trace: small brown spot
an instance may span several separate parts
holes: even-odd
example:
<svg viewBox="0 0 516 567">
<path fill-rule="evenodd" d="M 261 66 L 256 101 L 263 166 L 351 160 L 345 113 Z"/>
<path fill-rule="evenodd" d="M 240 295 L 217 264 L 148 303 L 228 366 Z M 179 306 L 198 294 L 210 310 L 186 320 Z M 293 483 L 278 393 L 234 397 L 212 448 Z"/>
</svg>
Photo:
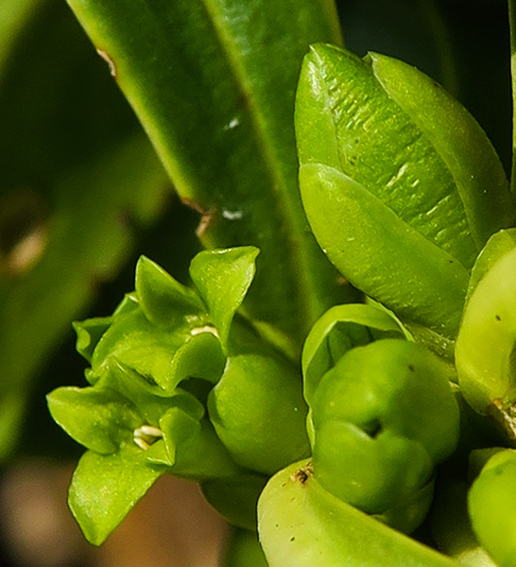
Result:
<svg viewBox="0 0 516 567">
<path fill-rule="evenodd" d="M 498 315 L 495 316 L 495 317 L 497 321 L 501 321 L 501 317 Z"/>
<path fill-rule="evenodd" d="M 305 466 L 299 469 L 292 474 L 290 478 L 292 482 L 299 482 L 303 485 L 307 484 L 308 479 L 313 476 L 313 466 L 311 462 L 308 462 Z"/>
<path fill-rule="evenodd" d="M 415 372 L 415 367 L 413 365 L 409 365 L 408 367 L 411 372 Z"/>
<path fill-rule="evenodd" d="M 37 264 L 46 249 L 48 242 L 48 221 L 49 213 L 46 205 L 38 194 L 28 189 L 20 189 L 7 195 L 0 200 L 0 271 L 10 276 L 19 276 L 28 272 Z"/>
<path fill-rule="evenodd" d="M 117 76 L 117 71 L 116 66 L 114 62 L 110 56 L 104 51 L 100 49 L 97 49 L 97 52 L 100 57 L 106 61 L 109 67 L 110 73 L 115 79 Z"/>
</svg>

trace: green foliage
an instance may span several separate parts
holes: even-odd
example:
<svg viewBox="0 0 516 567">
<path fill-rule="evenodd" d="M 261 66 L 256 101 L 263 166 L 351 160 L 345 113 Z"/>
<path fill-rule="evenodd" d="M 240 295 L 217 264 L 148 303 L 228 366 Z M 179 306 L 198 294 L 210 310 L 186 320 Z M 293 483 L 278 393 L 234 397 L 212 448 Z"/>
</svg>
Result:
<svg viewBox="0 0 516 567">
<path fill-rule="evenodd" d="M 450 2 L 426 0 L 333 4 L 333 0 L 104 0 L 67 0 L 94 47 L 90 45 L 58 0 L 7 2 L 0 13 L 0 91 L 5 127 L 0 137 L 0 165 L 6 172 L 0 197 L 0 362 L 4 379 L 0 397 L 0 460 L 12 452 L 32 381 L 74 317 L 82 317 L 100 282 L 114 277 L 130 257 L 136 266 L 132 293 L 124 282 L 98 311 L 112 313 L 74 323 L 77 350 L 88 364 L 83 385 L 59 386 L 46 397 L 53 420 L 86 450 L 75 469 L 69 493 L 70 508 L 88 541 L 100 546 L 161 475 L 168 474 L 198 482 L 208 502 L 235 527 L 226 558 L 227 566 L 458 565 L 515 565 L 512 546 L 515 502 L 512 488 L 516 427 L 515 318 L 515 202 L 502 162 L 488 136 L 464 106 L 434 80 L 465 101 L 474 101 L 483 61 L 466 54 Z M 175 228 L 167 221 L 158 229 L 171 183 L 199 227 Z M 506 124 L 486 126 L 507 167 L 506 111 L 494 101 L 504 79 L 495 82 L 488 108 Z M 355 29 L 378 29 L 365 57 Z M 493 68 L 502 61 L 489 44 L 475 37 Z M 515 50 L 514 2 L 510 0 L 511 50 Z M 115 83 L 134 111 L 152 146 L 119 96 Z M 392 32 L 402 43 L 379 52 Z M 97 98 L 82 97 L 83 84 L 89 83 Z M 45 32 L 52 21 L 56 33 L 48 41 Z M 411 66 L 418 62 L 433 78 Z M 420 537 L 442 553 L 418 543 Z M 175 204 L 181 220 L 187 210 Z M 342 48 L 341 26 L 349 49 Z"/>
</svg>

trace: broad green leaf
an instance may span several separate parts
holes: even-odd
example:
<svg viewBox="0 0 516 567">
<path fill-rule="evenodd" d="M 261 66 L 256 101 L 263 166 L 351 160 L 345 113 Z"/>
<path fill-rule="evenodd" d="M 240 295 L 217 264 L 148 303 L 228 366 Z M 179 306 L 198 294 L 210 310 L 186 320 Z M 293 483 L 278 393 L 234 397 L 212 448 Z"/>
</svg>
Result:
<svg viewBox="0 0 516 567">
<path fill-rule="evenodd" d="M 135 446 L 111 455 L 101 455 L 89 450 L 82 456 L 74 473 L 70 487 L 68 501 L 71 510 L 87 540 L 94 545 L 101 545 L 114 530 L 159 477 L 167 471 L 166 467 L 148 464 L 146 460 L 146 452 Z"/>
<path fill-rule="evenodd" d="M 73 438 L 88 449 L 103 454 L 110 454 L 116 452 L 119 448 L 121 443 L 131 438 L 134 428 L 138 426 L 141 420 L 133 406 L 117 392 L 107 389 L 87 387 L 89 388 L 64 387 L 56 389 L 46 397 L 53 419 Z"/>
<path fill-rule="evenodd" d="M 321 246 L 352 282 L 361 287 L 362 291 L 389 307 L 407 324 L 414 322 L 422 324 L 439 334 L 453 339 L 458 330 L 469 277 L 468 272 L 456 259 L 428 239 L 400 217 L 380 199 L 362 185 L 335 168 L 315 163 L 300 166 L 300 181 L 309 220 Z"/>
<path fill-rule="evenodd" d="M 132 369 L 167 391 L 173 379 L 172 372 L 172 361 L 176 352 L 190 336 L 189 324 L 184 316 L 178 317 L 175 327 L 164 329 L 153 324 L 146 318 L 142 310 L 136 310 L 122 317 L 116 317 L 99 342 L 92 358 L 92 371 L 99 375 L 103 373 L 105 365 L 114 357 L 122 364 Z"/>
<path fill-rule="evenodd" d="M 429 78 L 402 62 L 372 53 L 363 60 L 333 45 L 314 45 L 303 66 L 296 102 L 296 131 L 301 168 L 300 183 L 304 207 L 317 240 L 330 259 L 351 283 L 398 315 L 411 329 L 415 337 L 443 355 L 451 356 L 451 344 L 457 333 L 470 271 L 478 253 L 491 234 L 514 223 L 515 209 L 502 166 L 489 141 L 476 122 L 464 109 Z"/>
<path fill-rule="evenodd" d="M 253 247 L 237 247 L 239 248 L 205 251 L 197 254 L 192 261 L 190 268 L 190 275 L 206 304 L 212 320 L 219 334 L 222 343 L 226 348 L 232 319 L 235 313 L 240 306 L 246 295 L 255 275 L 255 260 L 260 251 Z"/>
<path fill-rule="evenodd" d="M 316 45 L 306 58 L 299 86 L 296 111 L 296 131 L 300 164 L 319 163 L 333 167 L 361 184 L 405 222 L 453 257 L 469 270 L 481 248 L 494 231 L 513 225 L 515 210 L 503 169 L 489 141 L 476 122 L 465 110 L 430 79 L 408 65 L 388 57 L 372 54 L 363 60 L 348 52 L 329 45 Z"/>
<path fill-rule="evenodd" d="M 445 91 L 429 77 L 410 66 L 395 59 L 372 53 L 369 57 L 374 75 L 390 98 L 403 109 L 439 155 L 452 175 L 456 192 L 460 199 L 469 230 L 478 250 L 484 245 L 492 234 L 501 228 L 512 227 L 516 220 L 514 201 L 509 191 L 505 171 L 491 143 L 483 130 L 462 105 Z"/>
<path fill-rule="evenodd" d="M 130 102 L 156 148 L 180 196 L 203 213 L 199 234 L 206 247 L 224 248 L 240 245 L 252 245 L 261 249 L 260 270 L 245 304 L 251 317 L 274 324 L 300 342 L 313 322 L 326 308 L 347 296 L 338 286 L 336 275 L 321 253 L 308 230 L 298 194 L 297 167 L 292 119 L 295 88 L 302 58 L 311 43 L 319 41 L 342 42 L 333 1 L 329 0 L 169 0 L 69 0 L 70 5 L 101 55 L 107 60 L 118 84 Z"/>
<path fill-rule="evenodd" d="M 168 187 L 166 175 L 122 98 L 105 73 L 105 69 L 91 52 L 91 47 L 65 5 L 60 0 L 0 2 L 0 123 L 0 168 L 2 175 L 0 194 L 0 367 L 3 373 L 0 399 L 0 459 L 4 459 L 15 446 L 32 382 L 69 329 L 72 320 L 83 315 L 85 308 L 98 293 L 99 283 L 113 277 L 128 258 L 135 244 L 135 230 L 150 226 L 162 209 L 162 198 Z"/>
</svg>

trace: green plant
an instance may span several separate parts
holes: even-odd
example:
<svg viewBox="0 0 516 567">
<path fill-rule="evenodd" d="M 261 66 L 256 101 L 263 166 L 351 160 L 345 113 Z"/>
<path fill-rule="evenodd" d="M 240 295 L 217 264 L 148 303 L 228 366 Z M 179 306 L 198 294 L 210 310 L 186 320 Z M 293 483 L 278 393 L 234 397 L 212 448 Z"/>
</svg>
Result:
<svg viewBox="0 0 516 567">
<path fill-rule="evenodd" d="M 145 255 L 137 261 L 134 290 L 126 294 L 110 316 L 76 322 L 77 349 L 88 363 L 86 387 L 59 387 L 47 396 L 50 412 L 57 423 L 87 449 L 75 470 L 68 504 L 90 543 L 102 544 L 160 475 L 169 474 L 199 482 L 208 501 L 236 527 L 229 565 L 453 565 L 465 560 L 491 562 L 483 547 L 502 565 L 513 565 L 483 522 L 483 494 L 500 493 L 491 478 L 498 469 L 489 459 L 469 492 L 473 532 L 467 521 L 446 540 L 439 536 L 452 517 L 447 497 L 467 477 L 467 454 L 487 444 L 509 447 L 514 441 L 514 357 L 513 288 L 515 203 L 504 168 L 485 132 L 459 102 L 423 73 L 397 59 L 371 52 L 363 59 L 344 49 L 336 7 L 331 0 L 288 0 L 132 1 L 68 0 L 150 138 L 180 198 L 201 215 L 197 234 L 206 250 L 189 249 L 190 270 L 177 279 Z M 444 32 L 438 2 L 415 3 L 437 37 L 444 80 L 453 85 L 452 44 Z M 139 144 L 121 152 L 121 170 L 138 171 L 142 151 Z M 164 174 L 152 166 L 145 187 Z M 148 200 L 149 217 L 158 209 L 156 194 Z M 459 493 L 465 511 L 466 492 Z"/>
</svg>

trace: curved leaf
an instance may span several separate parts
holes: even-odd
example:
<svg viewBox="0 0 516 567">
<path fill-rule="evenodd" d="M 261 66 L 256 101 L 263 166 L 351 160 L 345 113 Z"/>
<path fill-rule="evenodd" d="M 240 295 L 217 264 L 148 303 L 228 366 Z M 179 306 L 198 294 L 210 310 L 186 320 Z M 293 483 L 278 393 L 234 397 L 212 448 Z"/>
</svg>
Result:
<svg viewBox="0 0 516 567">
<path fill-rule="evenodd" d="M 317 41 L 341 41 L 333 0 L 174 0 L 103 0 L 68 0 L 71 6 L 102 56 L 107 59 L 119 85 L 132 105 L 159 153 L 179 194 L 204 214 L 199 233 L 206 246 L 225 248 L 238 245 L 255 245 L 261 250 L 260 271 L 244 305 L 253 317 L 274 324 L 300 341 L 313 321 L 332 303 L 343 299 L 334 271 L 322 255 L 307 228 L 297 189 L 297 166 L 292 119 L 295 87 L 302 58 L 310 43 Z"/>
</svg>

